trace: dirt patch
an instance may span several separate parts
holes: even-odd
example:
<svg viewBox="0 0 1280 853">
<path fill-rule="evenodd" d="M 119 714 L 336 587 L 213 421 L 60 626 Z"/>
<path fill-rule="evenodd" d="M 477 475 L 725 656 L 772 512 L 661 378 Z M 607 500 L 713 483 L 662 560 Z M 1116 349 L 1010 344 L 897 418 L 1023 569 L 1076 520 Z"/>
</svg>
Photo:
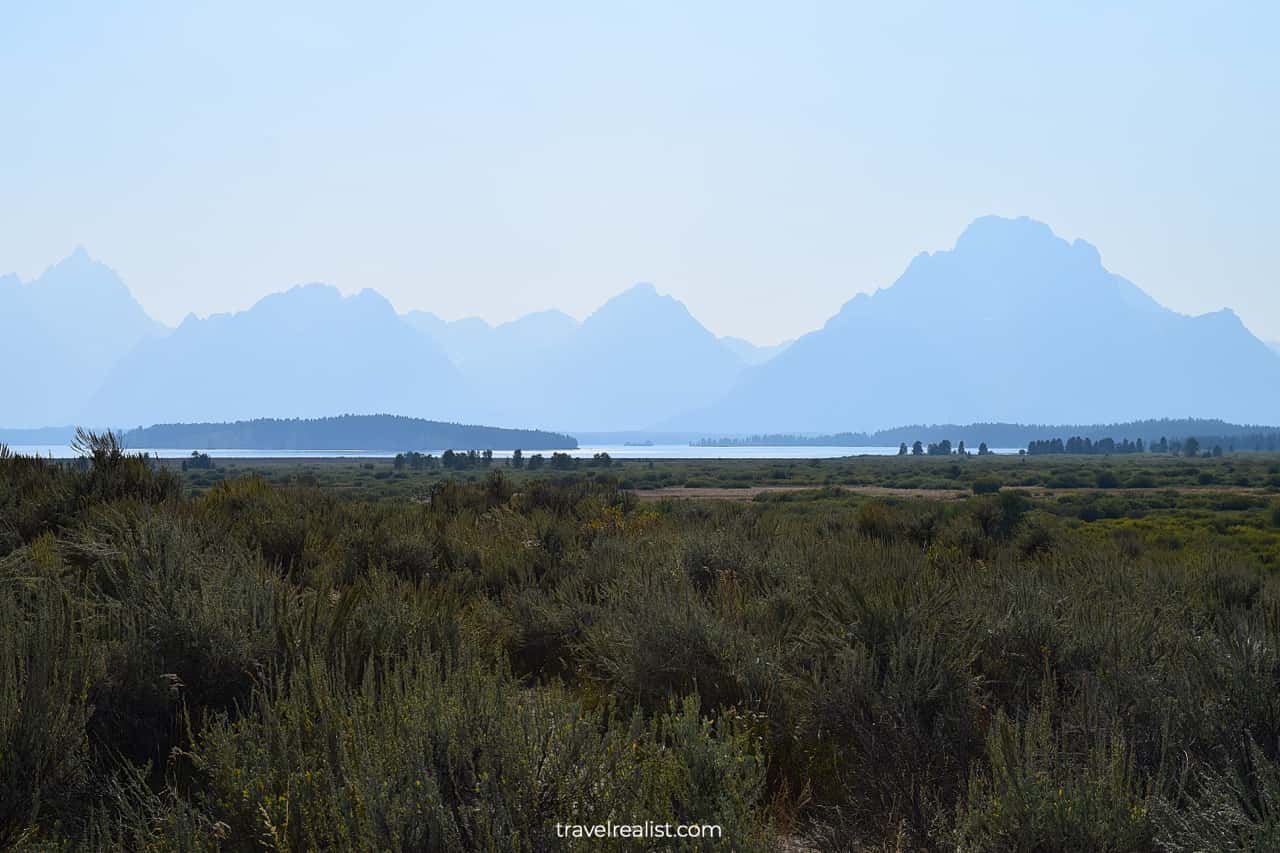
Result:
<svg viewBox="0 0 1280 853">
<path fill-rule="evenodd" d="M 816 485 L 778 485 L 774 486 L 756 486 L 741 488 L 701 487 L 668 487 L 649 490 L 638 490 L 634 493 L 643 501 L 656 501 L 666 499 L 687 499 L 691 498 L 736 501 L 752 501 L 758 494 L 817 490 L 831 487 Z M 913 497 L 943 500 L 957 499 L 968 496 L 967 491 L 946 489 L 920 489 L 873 486 L 837 486 L 843 492 L 871 496 Z"/>
</svg>

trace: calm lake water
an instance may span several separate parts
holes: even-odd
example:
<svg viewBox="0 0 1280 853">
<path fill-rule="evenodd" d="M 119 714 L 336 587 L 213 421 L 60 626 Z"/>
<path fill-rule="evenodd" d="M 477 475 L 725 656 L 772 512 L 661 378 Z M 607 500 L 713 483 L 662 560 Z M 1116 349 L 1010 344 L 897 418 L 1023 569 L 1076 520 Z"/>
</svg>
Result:
<svg viewBox="0 0 1280 853">
<path fill-rule="evenodd" d="M 898 447 L 765 446 L 739 447 L 698 447 L 686 445 L 655 445 L 649 446 L 613 445 L 597 445 L 565 451 L 576 457 L 589 458 L 595 453 L 606 452 L 615 459 L 793 459 L 834 458 L 859 455 L 890 456 L 898 454 Z M 395 451 L 332 450 L 283 450 L 199 449 L 213 458 L 274 459 L 340 458 L 390 458 L 396 455 Z M 15 445 L 10 448 L 16 453 L 74 459 L 76 455 L 68 445 Z M 161 458 L 183 458 L 191 455 L 192 449 L 167 449 L 129 448 L 133 452 L 145 452 Z M 494 458 L 508 458 L 511 451 L 494 451 Z M 994 449 L 996 453 L 1017 453 L 1017 449 Z M 551 451 L 526 451 L 526 457 L 536 452 L 549 456 Z"/>
</svg>

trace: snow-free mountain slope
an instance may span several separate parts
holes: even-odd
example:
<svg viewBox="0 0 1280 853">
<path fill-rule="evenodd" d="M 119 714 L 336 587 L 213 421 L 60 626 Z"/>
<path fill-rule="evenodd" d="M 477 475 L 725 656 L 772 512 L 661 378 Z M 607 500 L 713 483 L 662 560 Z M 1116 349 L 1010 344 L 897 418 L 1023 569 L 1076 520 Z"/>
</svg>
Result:
<svg viewBox="0 0 1280 853">
<path fill-rule="evenodd" d="M 984 217 L 970 224 L 950 250 L 918 255 L 892 286 L 851 299 L 824 327 L 776 350 L 713 335 L 676 299 L 645 283 L 618 294 L 581 322 L 557 310 L 538 312 L 494 327 L 476 317 L 450 322 L 422 310 L 401 316 L 372 289 L 347 298 L 328 285 L 307 285 L 267 296 L 245 312 L 187 319 L 172 333 L 150 320 L 112 271 L 78 251 L 30 284 L 0 276 L 0 351 L 10 378 L 0 426 L 87 425 L 123 427 L 154 423 L 387 412 L 430 419 L 577 432 L 647 429 L 728 434 L 861 431 L 910 423 L 1109 423 L 1161 417 L 1216 417 L 1243 423 L 1280 423 L 1280 354 L 1250 334 L 1230 309 L 1190 318 L 1164 308 L 1131 282 L 1106 270 L 1095 247 L 1081 240 L 1068 243 L 1034 220 Z"/>
<path fill-rule="evenodd" d="M 404 322 L 385 299 L 370 289 L 345 298 L 334 288 L 314 283 L 267 296 L 247 311 L 204 318 L 188 317 L 169 337 L 140 345 L 119 363 L 86 408 L 85 421 L 128 426 L 161 422 L 211 421 L 273 417 L 314 417 L 334 414 L 387 412 L 452 421 L 464 415 L 462 382 L 455 368 L 433 341 Z"/>
<path fill-rule="evenodd" d="M 822 329 L 806 335 L 768 363 L 749 370 L 737 387 L 717 402 L 666 422 L 671 427 L 732 431 L 831 431 L 873 429 L 906 423 L 1001 421 L 1028 423 L 1109 422 L 1168 416 L 1214 416 L 1242 422 L 1280 423 L 1280 360 L 1228 310 L 1191 318 L 1163 308 L 1132 283 L 1105 270 L 1095 247 L 1081 240 L 1069 243 L 1035 220 L 983 217 L 968 227 L 951 250 L 916 256 L 893 286 L 851 299 Z"/>
<path fill-rule="evenodd" d="M 515 399 L 537 426 L 593 430 L 619 430 L 669 417 L 723 393 L 739 376 L 744 366 L 738 357 L 690 314 L 684 304 L 670 296 L 661 294 L 650 284 L 639 284 L 608 300 L 557 347 L 546 352 L 543 359 L 516 367 L 522 392 Z"/>
<path fill-rule="evenodd" d="M 6 381 L 3 425 L 9 427 L 37 427 L 67 423 L 77 415 L 87 397 L 96 390 L 116 362 L 142 340 L 163 335 L 167 330 L 148 316 L 113 270 L 91 258 L 83 248 L 78 249 L 30 283 L 23 283 L 14 275 L 0 276 L 0 363 L 5 366 Z"/>
</svg>

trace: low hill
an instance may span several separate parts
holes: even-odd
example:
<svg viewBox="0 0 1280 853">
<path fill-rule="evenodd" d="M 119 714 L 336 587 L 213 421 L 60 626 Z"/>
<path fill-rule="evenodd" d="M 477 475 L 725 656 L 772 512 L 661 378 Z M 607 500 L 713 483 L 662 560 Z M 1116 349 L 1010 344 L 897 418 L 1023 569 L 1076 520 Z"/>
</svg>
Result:
<svg viewBox="0 0 1280 853">
<path fill-rule="evenodd" d="M 160 424 L 128 431 L 123 437 L 127 446 L 139 448 L 173 449 L 320 450 L 342 450 L 429 451 L 482 449 L 501 450 L 553 450 L 576 449 L 579 443 L 571 436 L 551 432 L 448 423 L 391 415 L 344 415 L 314 419 L 261 419 L 223 423 Z"/>
<path fill-rule="evenodd" d="M 1280 438 L 1280 427 L 1229 423 L 1218 419 L 1181 418 L 1177 419 L 1151 419 L 1121 423 L 1099 424 L 1036 424 L 990 423 L 910 425 L 869 432 L 844 432 L 832 434 L 768 434 L 704 439 L 692 443 L 701 447 L 796 446 L 856 447 L 891 446 L 901 443 L 949 441 L 955 443 L 962 441 L 973 448 L 984 442 L 992 447 L 1011 448 L 1026 446 L 1029 442 L 1078 437 L 1093 440 L 1107 439 L 1152 442 L 1165 438 L 1171 441 L 1194 437 L 1202 444 L 1230 445 L 1240 450 L 1259 449 L 1274 449 Z"/>
</svg>

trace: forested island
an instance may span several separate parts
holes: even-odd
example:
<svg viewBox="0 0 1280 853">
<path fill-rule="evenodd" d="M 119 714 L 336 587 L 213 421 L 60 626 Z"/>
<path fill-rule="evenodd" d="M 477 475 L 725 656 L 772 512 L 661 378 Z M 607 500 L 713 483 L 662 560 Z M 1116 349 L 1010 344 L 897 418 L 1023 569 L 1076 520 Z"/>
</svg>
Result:
<svg viewBox="0 0 1280 853">
<path fill-rule="evenodd" d="M 126 432 L 122 438 L 129 447 L 165 449 L 182 448 L 268 450 L 441 450 L 445 449 L 536 450 L 562 450 L 579 448 L 577 440 L 569 435 L 539 430 L 512 429 L 442 422 L 392 415 L 344 415 L 317 419 L 258 419 L 226 423 L 159 424 Z"/>
</svg>

